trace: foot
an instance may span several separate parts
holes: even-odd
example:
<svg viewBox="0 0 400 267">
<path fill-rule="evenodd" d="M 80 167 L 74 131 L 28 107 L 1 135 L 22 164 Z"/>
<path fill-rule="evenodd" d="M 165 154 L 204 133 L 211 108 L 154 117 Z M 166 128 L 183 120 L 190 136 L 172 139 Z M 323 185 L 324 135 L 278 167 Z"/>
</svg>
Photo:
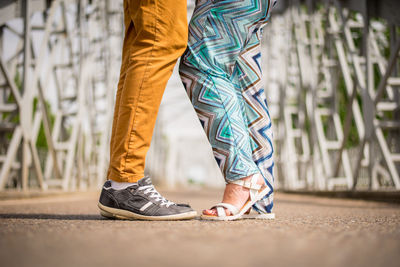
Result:
<svg viewBox="0 0 400 267">
<path fill-rule="evenodd" d="M 250 194 L 249 189 L 239 185 L 235 184 L 228 183 L 226 186 L 223 197 L 222 202 L 222 203 L 226 203 L 231 204 L 238 208 L 239 209 L 249 200 Z M 207 209 L 203 210 L 202 214 L 210 216 L 217 216 L 217 211 L 214 207 L 213 209 Z M 261 174 L 254 174 L 258 176 L 259 176 L 256 184 L 265 185 L 265 182 Z M 250 181 L 252 177 L 253 176 L 249 176 L 242 179 L 242 180 L 246 181 Z M 228 216 L 232 215 L 230 211 L 226 209 L 225 210 L 227 216 Z M 250 212 L 250 208 L 246 213 L 246 214 Z"/>
<path fill-rule="evenodd" d="M 118 190 L 112 189 L 110 181 L 106 181 L 103 187 L 98 205 L 102 216 L 111 218 L 124 219 L 159 220 L 175 220 L 192 219 L 196 217 L 197 213 L 189 205 L 181 204 L 176 204 L 164 198 L 153 186 L 149 177 L 144 177 L 135 184 L 124 189 Z"/>
</svg>

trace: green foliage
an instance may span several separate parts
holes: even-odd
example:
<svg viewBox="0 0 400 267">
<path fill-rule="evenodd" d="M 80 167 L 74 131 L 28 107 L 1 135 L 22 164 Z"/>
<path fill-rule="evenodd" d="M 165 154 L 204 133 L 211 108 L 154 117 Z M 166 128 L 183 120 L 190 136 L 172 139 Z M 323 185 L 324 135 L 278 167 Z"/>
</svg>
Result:
<svg viewBox="0 0 400 267">
<path fill-rule="evenodd" d="M 340 77 L 339 80 L 337 90 L 337 106 L 340 119 L 343 123 L 345 120 L 346 115 L 349 111 L 347 109 L 349 98 L 348 100 L 347 95 L 345 83 L 343 77 Z M 354 122 L 354 120 L 352 120 L 349 133 L 349 137 L 346 143 L 346 148 L 350 148 L 358 146 L 360 142 L 358 135 L 357 128 Z M 361 106 L 361 99 L 358 95 L 357 100 Z"/>
<path fill-rule="evenodd" d="M 45 134 L 43 122 L 41 122 L 41 123 L 37 139 L 36 144 L 37 147 L 39 148 L 48 149 L 48 147 Z M 49 116 L 50 130 L 53 127 L 55 119 L 55 115 L 51 113 L 50 104 L 48 101 L 45 101 L 46 108 L 48 112 Z M 33 104 L 33 111 L 35 112 L 38 107 L 38 100 L 35 96 Z"/>
<path fill-rule="evenodd" d="M 40 128 L 37 139 L 36 146 L 39 148 L 47 149 L 48 148 L 44 130 L 43 122 L 42 121 Z M 3 113 L 2 116 L 2 120 L 8 120 L 9 122 L 16 123 L 16 124 L 20 122 L 20 116 L 19 112 L 17 113 Z M 21 93 L 22 89 L 22 79 L 20 73 L 17 71 L 14 77 L 14 82 L 16 86 L 19 90 Z M 49 114 L 50 126 L 52 128 L 54 124 L 55 119 L 55 115 L 51 113 L 50 104 L 48 101 L 45 102 L 46 108 Z M 32 114 L 36 114 L 35 113 L 38 107 L 38 99 L 34 97 Z M 15 98 L 14 98 L 13 94 L 10 94 L 7 100 L 7 102 L 11 103 L 15 102 Z M 12 133 L 7 133 L 6 138 L 10 141 L 12 137 Z"/>
</svg>

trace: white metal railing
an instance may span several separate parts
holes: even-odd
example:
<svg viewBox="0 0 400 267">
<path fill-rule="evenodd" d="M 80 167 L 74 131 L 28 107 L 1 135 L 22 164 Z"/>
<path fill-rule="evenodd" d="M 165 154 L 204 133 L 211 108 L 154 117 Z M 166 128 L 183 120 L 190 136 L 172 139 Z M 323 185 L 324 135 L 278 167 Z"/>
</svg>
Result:
<svg viewBox="0 0 400 267">
<path fill-rule="evenodd" d="M 114 94 L 114 89 L 118 76 L 120 53 L 113 48 L 122 46 L 122 1 L 101 1 L 69 0 L 37 1 L 9 1 L 8 6 L 3 6 L 1 12 L 16 10 L 15 17 L 1 25 L 0 34 L 1 43 L 0 52 L 1 65 L 0 78 L 1 89 L 0 102 L 0 189 L 21 188 L 25 190 L 30 188 L 74 190 L 97 186 L 104 180 L 108 155 L 108 144 Z M 38 149 L 44 146 L 45 153 L 38 153 Z"/>
<path fill-rule="evenodd" d="M 278 188 L 293 190 L 400 190 L 400 98 L 399 23 L 388 7 L 390 1 L 379 1 L 379 11 L 371 10 L 366 1 L 344 0 L 307 1 L 279 0 L 277 8 L 263 34 L 263 66 L 265 78 L 265 89 L 274 121 L 275 169 L 276 184 Z M 98 186 L 105 178 L 114 99 L 120 64 L 122 41 L 122 1 L 102 1 L 66 0 L 44 1 L 17 1 L 6 10 L 14 10 L 15 18 L 5 23 L 1 19 L 0 40 L 0 189 L 29 189 L 33 188 L 75 190 Z M 213 159 L 210 147 L 177 75 L 174 71 L 162 102 L 151 148 L 147 161 L 147 170 L 157 182 L 172 186 L 185 184 L 223 186 L 223 180 Z M 192 0 L 188 8 L 191 15 L 193 5 Z"/>
<path fill-rule="evenodd" d="M 272 104 L 275 116 L 278 180 L 282 188 L 293 190 L 303 189 L 314 190 L 400 190 L 399 174 L 400 162 L 398 158 L 400 147 L 399 48 L 400 42 L 398 33 L 399 27 L 381 18 L 372 18 L 363 1 L 359 1 L 357 11 L 349 10 L 341 5 L 351 1 L 309 1 L 309 6 L 297 1 L 288 1 L 288 6 L 282 13 L 272 18 L 272 22 L 265 30 L 266 51 L 265 64 L 265 72 L 273 75 L 267 75 L 266 87 L 273 85 L 280 90 L 267 90 L 270 99 L 279 91 L 279 101 Z M 274 68 L 285 70 L 274 75 Z M 310 2 L 324 2 L 320 6 Z"/>
</svg>

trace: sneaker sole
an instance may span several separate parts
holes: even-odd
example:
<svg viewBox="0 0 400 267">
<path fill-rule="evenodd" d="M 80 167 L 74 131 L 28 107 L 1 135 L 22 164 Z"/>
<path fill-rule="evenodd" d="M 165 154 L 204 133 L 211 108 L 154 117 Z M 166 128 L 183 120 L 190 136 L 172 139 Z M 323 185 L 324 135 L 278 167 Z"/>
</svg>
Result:
<svg viewBox="0 0 400 267">
<path fill-rule="evenodd" d="M 98 206 L 100 210 L 100 214 L 104 217 L 108 218 L 112 218 L 126 220 L 148 220 L 157 221 L 180 220 L 186 220 L 193 219 L 197 216 L 197 212 L 195 211 L 171 215 L 157 216 L 149 216 L 137 214 L 133 212 L 125 210 L 120 209 L 112 208 L 105 206 L 98 202 Z"/>
</svg>

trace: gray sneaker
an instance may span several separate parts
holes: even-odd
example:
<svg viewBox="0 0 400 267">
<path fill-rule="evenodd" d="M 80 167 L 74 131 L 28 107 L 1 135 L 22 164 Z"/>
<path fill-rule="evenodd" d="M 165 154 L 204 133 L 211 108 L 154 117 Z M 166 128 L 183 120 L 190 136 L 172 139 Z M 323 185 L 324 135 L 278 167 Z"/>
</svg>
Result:
<svg viewBox="0 0 400 267">
<path fill-rule="evenodd" d="M 100 209 L 100 214 L 105 217 L 112 218 L 122 219 L 157 220 L 177 220 L 192 219 L 197 216 L 197 212 L 192 209 L 188 204 L 176 204 L 166 199 L 159 193 L 155 189 L 149 177 L 145 177 L 140 180 L 136 184 L 121 190 L 116 190 L 111 187 L 111 181 L 106 181 L 103 187 L 98 205 Z"/>
</svg>

